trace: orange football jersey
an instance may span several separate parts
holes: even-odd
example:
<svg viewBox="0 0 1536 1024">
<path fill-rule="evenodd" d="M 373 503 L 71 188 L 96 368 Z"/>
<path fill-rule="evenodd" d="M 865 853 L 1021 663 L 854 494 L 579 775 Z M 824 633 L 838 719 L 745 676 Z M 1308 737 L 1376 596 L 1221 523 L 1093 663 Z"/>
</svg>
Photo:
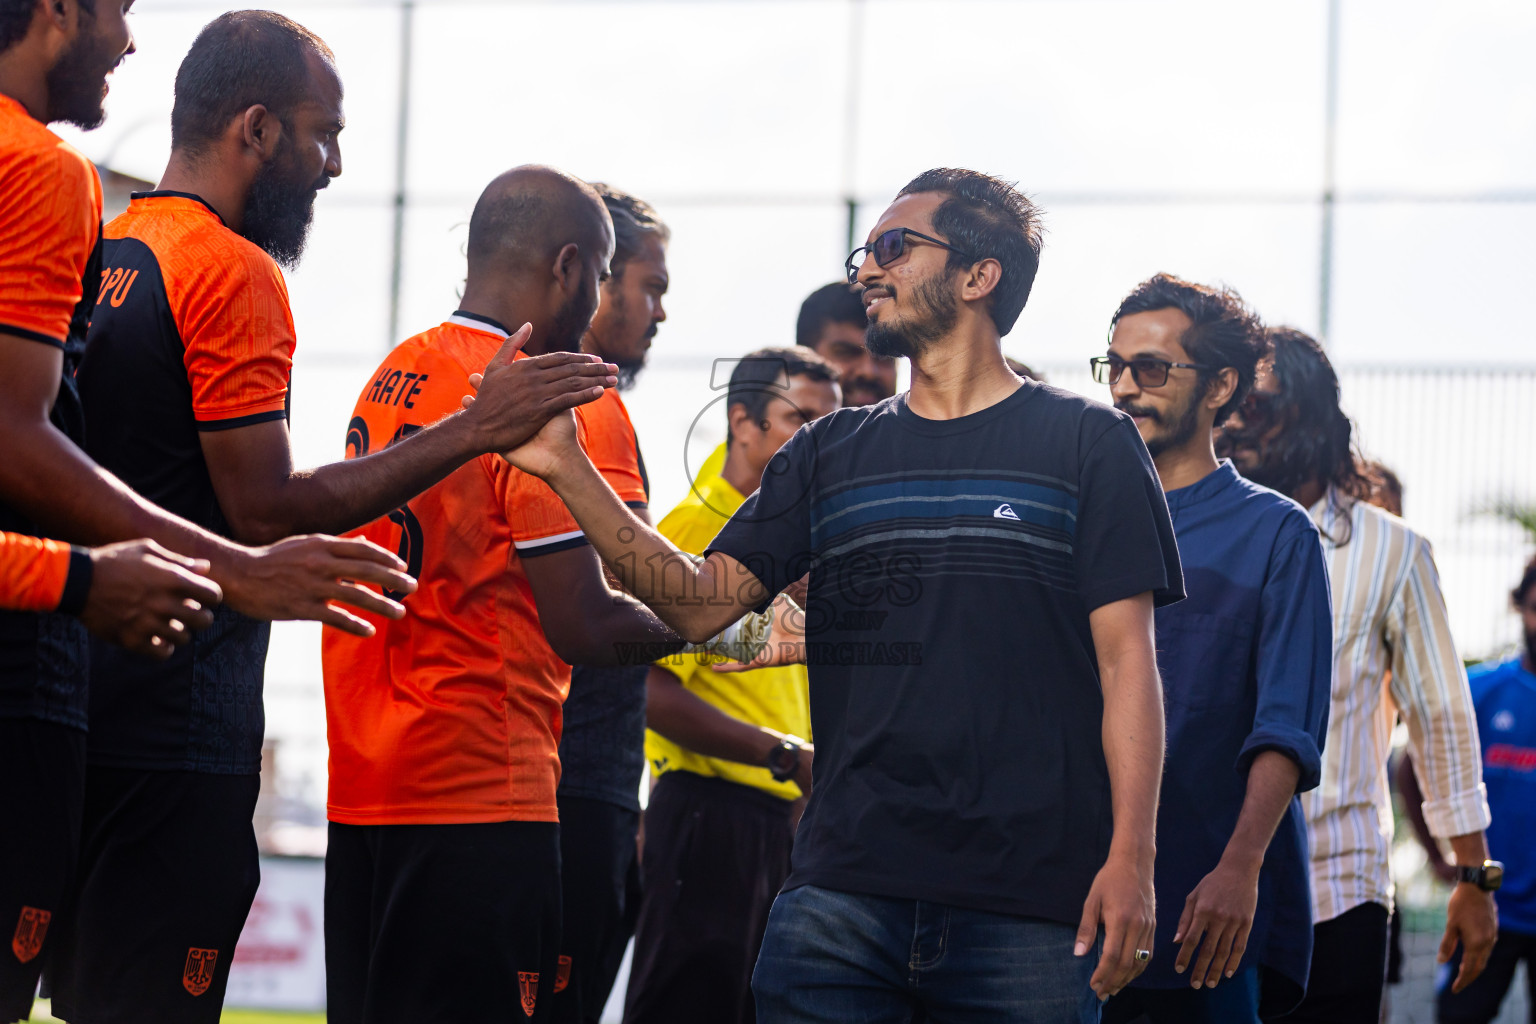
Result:
<svg viewBox="0 0 1536 1024">
<path fill-rule="evenodd" d="M 3 344 L 29 346 L 38 343 L 62 350 L 57 394 L 49 414 L 52 424 L 78 445 L 84 438 L 84 415 L 73 377 L 92 309 L 85 282 L 95 283 L 102 207 L 101 185 L 92 164 L 33 117 L 14 99 L 0 93 L 0 333 L 10 337 Z M 88 636 L 78 619 L 62 613 L 0 610 L 0 717 L 32 717 L 83 729 L 87 726 Z M 51 522 L 34 520 L 0 498 L 0 530 L 31 536 L 48 536 L 57 526 Z M 35 591 L 13 595 L 34 603 L 54 594 Z"/>
<path fill-rule="evenodd" d="M 0 93 L 0 181 L 6 186 L 0 192 L 0 331 L 63 347 L 84 288 L 82 278 L 100 232 L 103 193 L 92 163 L 31 116 L 19 102 Z"/>
<path fill-rule="evenodd" d="M 404 602 L 408 612 L 401 621 L 375 620 L 378 632 L 368 640 L 327 628 L 322 642 L 330 759 L 328 817 L 345 824 L 475 823 L 514 820 L 557 821 L 558 746 L 571 669 L 549 648 L 523 566 L 526 560 L 588 543 L 570 513 L 547 485 L 489 454 L 471 461 L 397 511 L 357 532 L 401 555 L 420 585 Z M 347 457 L 366 455 L 459 409 L 471 373 L 481 372 L 508 335 L 499 324 L 458 312 L 446 322 L 404 342 L 389 354 L 364 388 L 347 431 Z M 583 444 L 589 437 L 592 404 L 577 410 Z M 637 472 L 630 493 L 644 497 Z"/>
</svg>

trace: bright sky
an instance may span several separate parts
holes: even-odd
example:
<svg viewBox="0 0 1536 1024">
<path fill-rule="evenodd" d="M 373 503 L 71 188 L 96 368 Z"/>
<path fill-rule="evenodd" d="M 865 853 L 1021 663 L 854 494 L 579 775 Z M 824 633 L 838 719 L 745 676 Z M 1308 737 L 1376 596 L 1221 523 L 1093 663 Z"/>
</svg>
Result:
<svg viewBox="0 0 1536 1024">
<path fill-rule="evenodd" d="M 649 198 L 672 227 L 670 313 L 631 404 L 652 471 L 656 503 L 663 512 L 683 494 L 682 439 L 709 399 L 708 360 L 793 340 L 794 314 L 807 291 L 839 276 L 847 247 L 847 194 L 858 198 L 861 235 L 905 180 L 932 165 L 970 166 L 1016 180 L 1045 207 L 1048 236 L 1034 297 L 1004 348 L 1033 364 L 1077 366 L 1102 349 L 1107 319 L 1122 294 L 1158 270 L 1234 285 L 1269 319 L 1318 330 L 1320 192 L 1324 184 L 1327 0 L 1033 0 L 1029 2 L 794 0 L 455 3 L 424 0 L 415 9 L 401 337 L 433 325 L 454 309 L 469 207 L 487 179 L 518 162 L 546 162 Z M 1529 292 L 1536 275 L 1536 3 L 1486 0 L 1341 0 L 1331 349 L 1340 363 L 1534 364 Z M 295 0 L 274 5 L 319 33 L 333 47 L 347 89 L 344 173 L 320 199 L 309 255 L 290 281 L 299 333 L 292 426 L 301 463 L 339 458 L 350 405 L 389 343 L 388 292 L 401 29 L 398 4 Z M 97 161 L 154 181 L 165 163 L 174 70 L 198 29 L 226 4 L 139 0 L 131 18 L 139 49 L 113 77 L 107 126 L 72 140 Z M 313 630 L 291 626 L 278 631 L 269 686 L 312 695 L 319 674 Z M 310 704 L 281 728 L 315 738 L 317 708 Z M 722 428 L 708 418 L 693 445 L 711 445 Z"/>
</svg>

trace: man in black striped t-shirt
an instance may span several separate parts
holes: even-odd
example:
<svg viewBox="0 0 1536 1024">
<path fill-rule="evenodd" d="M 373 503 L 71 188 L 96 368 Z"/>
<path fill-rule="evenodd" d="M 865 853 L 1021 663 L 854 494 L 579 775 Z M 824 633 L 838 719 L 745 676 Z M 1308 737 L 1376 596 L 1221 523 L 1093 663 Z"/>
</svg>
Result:
<svg viewBox="0 0 1536 1024">
<path fill-rule="evenodd" d="M 848 262 L 850 280 L 863 287 L 871 352 L 912 359 L 912 391 L 867 407 L 838 411 L 802 428 L 769 466 L 761 486 L 719 533 L 702 565 L 675 572 L 668 544 L 629 513 L 580 454 L 570 417 L 561 417 L 508 459 L 552 484 L 625 586 L 688 639 L 699 643 L 811 572 L 804 635 L 816 748 L 813 793 L 796 837 L 791 874 L 771 913 L 753 981 L 760 1020 L 1012 1019 L 1097 1022 L 1099 1002 L 1130 982 L 1149 958 L 1153 931 L 1153 835 L 1163 748 L 1162 704 L 1152 642 L 1152 607 L 1183 597 L 1178 555 L 1162 489 L 1133 421 L 1110 408 L 1013 375 L 999 349 L 1029 296 L 1041 244 L 1036 209 L 1011 185 L 972 171 L 935 169 L 910 182 Z M 799 656 L 782 629 L 753 667 Z"/>
</svg>

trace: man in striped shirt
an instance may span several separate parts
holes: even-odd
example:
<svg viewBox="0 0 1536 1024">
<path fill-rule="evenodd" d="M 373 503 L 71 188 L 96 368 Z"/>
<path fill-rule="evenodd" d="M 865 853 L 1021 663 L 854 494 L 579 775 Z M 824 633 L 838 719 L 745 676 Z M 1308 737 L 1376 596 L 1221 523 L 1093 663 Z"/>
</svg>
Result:
<svg viewBox="0 0 1536 1024">
<path fill-rule="evenodd" d="M 1394 827 L 1386 776 L 1391 732 L 1399 714 L 1408 727 L 1410 749 L 1425 795 L 1423 813 L 1433 835 L 1450 841 L 1462 878 L 1451 896 L 1439 960 L 1446 963 L 1460 943 L 1464 954 L 1453 988 L 1459 992 L 1483 970 L 1496 935 L 1496 910 L 1483 867 L 1488 855 L 1483 832 L 1490 820 L 1481 772 L 1478 733 L 1466 677 L 1452 638 L 1430 545 L 1396 517 L 1368 503 L 1370 484 L 1355 468 L 1350 421 L 1340 408 L 1338 379 L 1318 342 L 1293 328 L 1270 329 L 1273 353 L 1244 406 L 1225 426 L 1220 448 L 1248 478 L 1287 494 L 1309 509 L 1328 556 L 1333 595 L 1335 675 L 1320 787 L 1302 797 L 1310 828 L 1315 943 L 1307 998 L 1287 1022 L 1374 1022 L 1379 1018 L 1387 951 L 1388 915 L 1393 893 L 1387 854 Z"/>
</svg>

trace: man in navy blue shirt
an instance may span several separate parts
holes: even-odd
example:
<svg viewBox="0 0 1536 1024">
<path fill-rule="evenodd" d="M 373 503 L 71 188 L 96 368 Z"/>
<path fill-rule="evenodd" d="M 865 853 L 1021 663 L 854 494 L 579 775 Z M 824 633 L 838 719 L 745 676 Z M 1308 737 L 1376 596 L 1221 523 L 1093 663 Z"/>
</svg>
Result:
<svg viewBox="0 0 1536 1024">
<path fill-rule="evenodd" d="M 1490 858 L 1503 863 L 1502 887 L 1497 891 L 1498 937 L 1484 972 L 1459 993 L 1452 993 L 1450 981 L 1459 972 L 1461 951 L 1441 973 L 1437 1002 L 1437 1024 L 1487 1024 L 1496 1018 L 1521 960 L 1526 962 L 1529 1003 L 1536 1007 L 1536 561 L 1531 560 L 1512 596 L 1522 624 L 1524 649 L 1504 661 L 1477 666 L 1468 675 L 1482 746 L 1483 777 L 1492 814 L 1487 836 Z"/>
<path fill-rule="evenodd" d="M 753 982 L 759 1022 L 973 1020 L 1082 1024 L 1099 1020 L 1100 1001 L 1127 985 L 1152 955 L 1154 824 L 1163 748 L 1162 702 L 1153 647 L 1153 608 L 1183 596 L 1177 550 L 1157 475 L 1130 416 L 1011 373 L 999 346 L 1025 305 L 1039 260 L 1038 212 L 1012 185 L 969 170 L 934 169 L 909 182 L 847 264 L 868 309 L 870 351 L 912 359 L 912 390 L 872 405 L 840 410 L 802 427 L 770 463 L 759 487 L 719 533 L 700 565 L 684 558 L 619 502 L 580 451 L 570 418 L 507 458 L 552 484 L 622 584 L 689 640 L 701 643 L 810 573 L 803 628 L 794 643 L 776 637 L 754 666 L 805 654 L 816 745 L 813 789 L 795 839 L 790 876 L 771 911 Z M 742 273 L 774 253 L 754 250 L 740 255 Z"/>
<path fill-rule="evenodd" d="M 1265 1014 L 1290 1010 L 1305 992 L 1312 940 L 1304 815 L 1296 794 L 1317 786 L 1330 693 L 1332 634 L 1327 568 L 1318 533 L 1304 509 L 1288 498 L 1241 478 L 1228 461 L 1216 462 L 1213 431 L 1245 399 L 1267 346 L 1261 324 L 1233 290 L 1208 288 L 1161 274 L 1139 284 L 1115 313 L 1108 353 L 1092 361 L 1097 381 L 1110 385 L 1116 407 L 1134 418 L 1162 480 L 1181 553 L 1187 599 L 1156 611 L 1156 636 L 1167 711 L 1167 755 L 1158 824 L 1156 941 L 1150 969 L 1108 1004 L 1105 1021 L 1163 1024 L 1258 1024 L 1262 997 Z"/>
</svg>

